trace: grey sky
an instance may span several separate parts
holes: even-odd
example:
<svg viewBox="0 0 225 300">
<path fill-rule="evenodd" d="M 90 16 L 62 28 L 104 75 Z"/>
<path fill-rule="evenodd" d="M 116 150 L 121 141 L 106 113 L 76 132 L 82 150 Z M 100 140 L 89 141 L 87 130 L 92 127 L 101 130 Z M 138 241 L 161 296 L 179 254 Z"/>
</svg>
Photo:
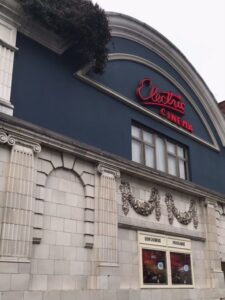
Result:
<svg viewBox="0 0 225 300">
<path fill-rule="evenodd" d="M 101 7 L 107 11 L 119 12 L 136 18 L 146 23 L 156 29 L 173 43 L 187 58 L 202 77 L 214 95 L 218 102 L 225 100 L 225 0 L 135 0 L 95 0 Z"/>
</svg>

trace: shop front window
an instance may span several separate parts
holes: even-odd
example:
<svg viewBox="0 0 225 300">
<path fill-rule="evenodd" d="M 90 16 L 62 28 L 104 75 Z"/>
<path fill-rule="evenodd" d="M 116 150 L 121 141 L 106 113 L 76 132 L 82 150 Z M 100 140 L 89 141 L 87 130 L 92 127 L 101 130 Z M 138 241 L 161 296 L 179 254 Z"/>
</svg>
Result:
<svg viewBox="0 0 225 300">
<path fill-rule="evenodd" d="M 140 264 L 140 274 L 141 286 L 142 288 L 161 287 L 193 287 L 193 277 L 191 255 L 191 241 L 186 239 L 176 238 L 170 236 L 149 234 L 139 232 L 139 242 L 141 259 Z"/>
<path fill-rule="evenodd" d="M 190 255 L 191 254 L 170 252 L 171 273 L 172 280 L 172 284 L 185 285 L 191 285 L 192 283 L 191 270 L 191 264 Z"/>
<path fill-rule="evenodd" d="M 166 256 L 166 252 L 162 251 L 154 250 L 144 249 L 142 250 L 143 270 L 143 283 L 146 284 L 159 284 L 159 285 L 163 284 L 167 284 L 167 275 Z"/>
</svg>

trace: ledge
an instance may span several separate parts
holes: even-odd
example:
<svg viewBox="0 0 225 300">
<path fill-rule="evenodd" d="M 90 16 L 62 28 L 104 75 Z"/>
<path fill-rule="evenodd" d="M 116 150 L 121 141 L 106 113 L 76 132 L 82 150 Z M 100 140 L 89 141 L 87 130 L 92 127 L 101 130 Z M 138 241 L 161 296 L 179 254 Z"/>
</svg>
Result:
<svg viewBox="0 0 225 300">
<path fill-rule="evenodd" d="M 193 183 L 189 181 L 177 178 L 131 161 L 114 154 L 107 152 L 95 147 L 85 144 L 63 135 L 30 123 L 26 121 L 0 113 L 0 129 L 5 130 L 7 134 L 15 135 L 19 138 L 23 139 L 33 140 L 34 143 L 38 143 L 42 146 L 53 148 L 59 151 L 70 153 L 76 156 L 87 160 L 98 165 L 99 163 L 106 164 L 114 168 L 118 169 L 121 173 L 133 176 L 156 183 L 156 184 L 183 192 L 189 195 L 198 197 L 202 199 L 206 198 L 216 202 L 225 203 L 225 195 Z"/>
<path fill-rule="evenodd" d="M 26 258 L 16 257 L 0 257 L 0 263 L 2 262 L 17 263 L 28 263 L 32 262 L 30 260 Z"/>
<path fill-rule="evenodd" d="M 118 225 L 119 228 L 129 229 L 137 231 L 141 231 L 160 234 L 166 235 L 170 235 L 175 237 L 179 237 L 186 238 L 197 241 L 205 242 L 206 240 L 205 234 L 201 232 L 196 232 L 189 230 L 185 229 L 181 229 L 174 227 L 170 230 L 168 226 L 165 226 L 169 229 L 168 230 L 158 229 L 146 227 L 147 226 L 135 225 L 126 223 L 122 223 L 120 219 Z"/>
<path fill-rule="evenodd" d="M 120 266 L 120 265 L 116 263 L 112 263 L 108 262 L 110 263 L 104 262 L 101 263 L 100 264 L 99 262 L 98 267 L 111 267 L 109 268 L 114 267 L 116 268 Z"/>
<path fill-rule="evenodd" d="M 13 52 L 19 51 L 18 50 L 18 48 L 11 45 L 7 43 L 1 39 L 0 40 L 0 45 L 1 45 L 6 48 L 12 51 Z"/>
</svg>

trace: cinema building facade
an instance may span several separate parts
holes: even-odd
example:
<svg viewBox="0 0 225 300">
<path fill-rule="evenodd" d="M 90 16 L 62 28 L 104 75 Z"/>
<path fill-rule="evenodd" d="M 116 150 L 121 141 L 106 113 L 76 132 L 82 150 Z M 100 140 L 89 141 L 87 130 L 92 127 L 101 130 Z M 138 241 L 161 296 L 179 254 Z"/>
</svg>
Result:
<svg viewBox="0 0 225 300">
<path fill-rule="evenodd" d="M 152 299 L 195 300 L 205 299 L 216 300 L 225 299 L 225 125 L 223 117 L 212 94 L 198 74 L 179 50 L 164 37 L 149 26 L 127 16 L 113 13 L 108 14 L 112 37 L 109 47 L 109 60 L 103 75 L 96 75 L 87 67 L 79 71 L 75 70 L 68 57 L 61 55 L 66 46 L 62 40 L 31 22 L 24 22 L 19 6 L 13 1 L 1 1 L 0 28 L 0 182 L 0 299 L 33 300 L 105 299 L 132 300 Z"/>
</svg>

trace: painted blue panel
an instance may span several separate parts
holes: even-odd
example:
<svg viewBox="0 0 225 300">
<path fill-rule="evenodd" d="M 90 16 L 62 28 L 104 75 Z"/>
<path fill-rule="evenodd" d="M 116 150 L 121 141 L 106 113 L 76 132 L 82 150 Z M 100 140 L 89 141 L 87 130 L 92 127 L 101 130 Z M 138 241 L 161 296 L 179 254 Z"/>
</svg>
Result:
<svg viewBox="0 0 225 300">
<path fill-rule="evenodd" d="M 190 95 L 195 101 L 198 106 L 203 113 L 207 121 L 210 125 L 213 132 L 218 137 L 216 130 L 214 128 L 212 123 L 210 119 L 205 111 L 203 106 L 194 92 L 188 85 L 185 80 L 181 77 L 175 69 L 161 57 L 152 51 L 141 45 L 137 43 L 127 39 L 117 37 L 113 37 L 109 45 L 110 52 L 113 53 L 126 53 L 139 56 L 154 63 L 165 70 L 183 86 L 183 87 Z M 184 59 L 186 59 L 184 55 Z M 182 53 L 179 54 L 182 55 Z"/>
<path fill-rule="evenodd" d="M 224 177 L 225 153 L 224 148 L 220 153 L 200 144 L 186 136 L 133 109 L 92 87 L 74 78 L 73 74 L 76 69 L 76 62 L 72 64 L 72 60 L 67 56 L 59 56 L 47 49 L 18 33 L 17 45 L 20 50 L 16 53 L 12 87 L 12 101 L 15 106 L 14 114 L 15 116 L 81 141 L 125 158 L 131 159 L 131 136 L 130 132 L 132 120 L 155 130 L 187 146 L 189 150 L 189 155 L 191 175 L 191 180 L 196 183 L 214 190 L 225 193 Z M 143 50 L 139 45 L 134 45 L 137 49 L 139 56 L 148 51 L 144 48 Z M 155 63 L 159 62 L 160 58 L 152 57 Z M 133 86 L 126 89 L 130 91 L 135 88 Z M 122 47 L 126 46 L 124 41 L 122 41 Z M 131 73 L 126 76 L 133 76 Z M 110 79 L 114 81 L 115 77 Z"/>
<path fill-rule="evenodd" d="M 212 143 L 211 139 L 204 125 L 191 104 L 178 88 L 167 79 L 163 75 L 156 71 L 146 66 L 139 63 L 125 60 L 119 60 L 117 61 L 110 61 L 107 65 L 104 76 L 100 76 L 92 73 L 88 75 L 88 76 L 96 81 L 130 99 L 138 104 L 141 104 L 135 94 L 139 81 L 145 78 L 149 78 L 153 81 L 153 86 L 157 86 L 160 91 L 171 91 L 177 95 L 182 95 L 182 100 L 185 104 L 185 114 L 183 118 L 193 125 L 194 130 L 194 134 L 210 143 Z M 149 110 L 159 114 L 159 107 L 147 107 Z"/>
</svg>

